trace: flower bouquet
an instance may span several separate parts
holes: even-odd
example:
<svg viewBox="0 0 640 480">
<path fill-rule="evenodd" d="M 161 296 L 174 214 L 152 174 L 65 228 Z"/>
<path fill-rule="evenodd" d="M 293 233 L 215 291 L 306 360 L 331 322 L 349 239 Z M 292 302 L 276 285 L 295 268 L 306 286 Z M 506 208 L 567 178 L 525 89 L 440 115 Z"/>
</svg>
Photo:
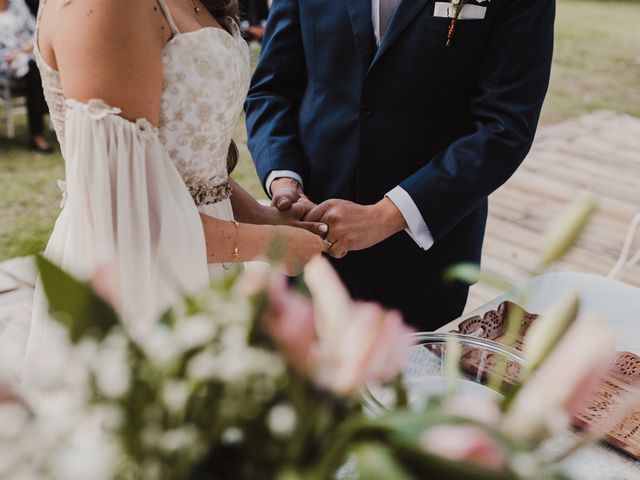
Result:
<svg viewBox="0 0 640 480">
<path fill-rule="evenodd" d="M 585 401 L 603 366 L 614 352 L 614 341 L 608 329 L 595 317 L 577 318 L 577 298 L 563 299 L 538 321 L 526 340 L 524 360 L 515 382 L 507 382 L 499 364 L 486 383 L 497 393 L 491 399 L 474 398 L 461 389 L 460 363 L 465 340 L 452 335 L 442 347 L 446 389 L 419 406 L 411 401 L 411 388 L 402 375 L 417 338 L 397 313 L 372 304 L 352 301 L 328 262 L 318 257 L 305 268 L 304 282 L 292 287 L 270 268 L 254 269 L 183 301 L 166 312 L 143 334 L 133 335 L 123 326 L 109 285 L 100 274 L 92 284 L 80 282 L 41 257 L 37 260 L 55 323 L 50 330 L 50 351 L 34 364 L 33 387 L 19 394 L 0 388 L 0 479 L 129 480 L 231 479 L 324 480 L 334 478 L 387 479 L 522 479 L 561 478 L 559 460 L 584 444 L 584 440 L 551 457 L 540 447 L 559 430 L 568 428 L 571 413 Z M 361 392 L 373 384 L 385 386 L 394 394 L 383 410 L 373 413 L 363 406 Z M 603 432 L 591 432 L 584 437 L 590 442 Z"/>
</svg>

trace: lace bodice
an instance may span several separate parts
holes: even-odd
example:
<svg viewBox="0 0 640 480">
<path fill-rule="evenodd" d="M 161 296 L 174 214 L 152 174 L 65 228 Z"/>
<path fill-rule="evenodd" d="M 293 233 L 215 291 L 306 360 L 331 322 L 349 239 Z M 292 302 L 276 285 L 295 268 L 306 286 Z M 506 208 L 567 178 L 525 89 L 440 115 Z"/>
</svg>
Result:
<svg viewBox="0 0 640 480">
<path fill-rule="evenodd" d="M 214 204 L 230 195 L 227 166 L 227 156 L 233 133 L 241 112 L 250 81 L 249 49 L 235 24 L 233 35 L 219 28 L 208 27 L 193 32 L 179 33 L 166 5 L 160 1 L 172 29 L 173 37 L 164 48 L 163 55 L 164 80 L 161 101 L 159 132 L 160 141 L 183 179 L 197 205 Z M 65 130 L 65 102 L 59 73 L 46 64 L 36 47 L 35 57 L 42 74 L 45 97 L 49 106 L 53 125 L 64 152 Z"/>
<path fill-rule="evenodd" d="M 163 59 L 164 73 L 164 84 L 161 103 L 160 130 L 160 139 L 184 180 L 197 204 L 210 203 L 218 197 L 228 196 L 227 156 L 231 140 L 248 90 L 250 77 L 248 46 L 237 29 L 233 37 L 220 28 L 208 28 L 189 33 L 177 34 L 165 48 Z"/>
</svg>

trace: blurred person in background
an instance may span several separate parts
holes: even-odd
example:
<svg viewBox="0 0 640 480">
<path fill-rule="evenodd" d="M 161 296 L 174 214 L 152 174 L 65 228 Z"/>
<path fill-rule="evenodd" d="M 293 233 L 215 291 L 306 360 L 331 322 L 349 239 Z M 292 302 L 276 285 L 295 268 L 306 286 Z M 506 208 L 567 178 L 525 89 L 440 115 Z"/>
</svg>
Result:
<svg viewBox="0 0 640 480">
<path fill-rule="evenodd" d="M 25 3 L 28 7 L 34 17 L 36 17 L 40 1 L 38 0 L 25 0 Z"/>
<path fill-rule="evenodd" d="M 248 41 L 252 41 L 252 40 L 261 42 L 264 35 L 266 23 L 269 11 L 269 7 L 268 0 L 240 0 L 239 2 L 241 15 L 241 26 L 244 38 Z"/>
<path fill-rule="evenodd" d="M 44 137 L 44 116 L 48 111 L 43 92 L 41 78 L 33 57 L 35 19 L 30 9 L 37 9 L 37 2 L 33 2 L 28 7 L 24 0 L 0 0 L 0 74 L 13 79 L 19 79 L 24 82 L 26 91 L 28 119 L 31 148 L 37 152 L 50 153 L 54 150 Z"/>
</svg>

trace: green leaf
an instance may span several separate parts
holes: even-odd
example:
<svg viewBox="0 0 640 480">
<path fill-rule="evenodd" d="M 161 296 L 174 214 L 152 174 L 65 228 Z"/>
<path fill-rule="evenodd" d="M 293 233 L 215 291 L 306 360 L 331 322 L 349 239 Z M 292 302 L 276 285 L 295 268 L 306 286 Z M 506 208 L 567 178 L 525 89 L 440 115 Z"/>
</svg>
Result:
<svg viewBox="0 0 640 480">
<path fill-rule="evenodd" d="M 104 338 L 111 328 L 119 324 L 118 316 L 112 307 L 94 292 L 89 285 L 76 279 L 42 256 L 38 256 L 36 259 L 44 291 L 47 297 L 51 314 L 55 319 L 68 328 L 71 340 L 76 343 L 84 336 L 93 336 L 100 339 Z"/>
<path fill-rule="evenodd" d="M 398 462 L 390 450 L 390 449 L 380 444 L 369 443 L 358 446 L 354 451 L 354 457 L 356 461 L 358 474 L 358 478 L 365 480 L 413 480 L 414 477 L 407 472 Z"/>
<path fill-rule="evenodd" d="M 430 428 L 440 424 L 457 425 L 474 425 L 482 428 L 502 446 L 508 454 L 514 450 L 515 446 L 497 429 L 480 424 L 473 420 L 448 414 L 442 410 L 438 410 L 426 412 L 419 414 L 407 411 L 403 412 L 394 412 L 377 420 L 380 424 L 384 424 L 389 430 L 385 434 L 385 442 L 396 455 L 397 460 L 409 471 L 413 473 L 416 479 L 428 478 L 454 480 L 515 480 L 514 474 L 507 471 L 490 471 L 478 466 L 462 462 L 453 462 L 425 451 L 422 445 L 424 432 Z"/>
<path fill-rule="evenodd" d="M 394 445 L 394 449 L 399 460 L 409 469 L 414 473 L 414 479 L 476 480 L 516 480 L 516 476 L 507 470 L 503 471 L 493 471 L 470 463 L 460 462 L 454 462 L 433 454 L 427 453 L 418 445 L 406 443 L 399 443 Z"/>
<path fill-rule="evenodd" d="M 574 291 L 570 291 L 553 303 L 540 317 L 537 321 L 532 324 L 524 340 L 524 346 L 523 351 L 525 358 L 529 364 L 530 370 L 536 370 L 544 361 L 554 349 L 570 327 L 575 321 L 577 317 L 580 305 L 580 299 L 578 293 Z"/>
<path fill-rule="evenodd" d="M 477 283 L 482 283 L 501 291 L 508 291 L 513 289 L 514 285 L 507 280 L 495 274 L 485 272 L 481 270 L 480 265 L 473 263 L 460 263 L 448 268 L 444 274 L 444 281 L 447 282 L 459 281 L 471 285 Z"/>
<path fill-rule="evenodd" d="M 580 299 L 576 291 L 569 291 L 567 294 L 557 300 L 533 323 L 524 339 L 523 353 L 527 362 L 527 367 L 521 369 L 518 382 L 504 397 L 500 405 L 502 411 L 507 412 L 526 381 L 542 364 L 548 357 L 577 318 L 580 305 Z"/>
<path fill-rule="evenodd" d="M 549 226 L 547 229 L 541 252 L 541 270 L 550 265 L 561 258 L 571 247 L 584 228 L 595 208 L 595 203 L 592 197 L 586 194 L 581 194 L 573 199 L 572 201 Z"/>
</svg>

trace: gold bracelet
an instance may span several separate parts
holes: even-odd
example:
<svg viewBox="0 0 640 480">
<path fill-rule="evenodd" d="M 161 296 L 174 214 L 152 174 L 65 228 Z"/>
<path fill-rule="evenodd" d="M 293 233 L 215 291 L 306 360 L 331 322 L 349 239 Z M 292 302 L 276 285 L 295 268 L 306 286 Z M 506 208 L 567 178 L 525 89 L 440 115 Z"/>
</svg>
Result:
<svg viewBox="0 0 640 480">
<path fill-rule="evenodd" d="M 235 261 L 239 256 L 239 248 L 238 239 L 239 225 L 237 221 L 234 220 L 232 221 L 235 226 L 235 243 L 234 252 L 232 257 Z"/>
<path fill-rule="evenodd" d="M 235 239 L 235 245 L 232 257 L 235 261 L 239 256 L 238 234 L 239 229 L 239 225 L 237 221 L 233 220 L 231 220 L 235 227 L 236 238 Z M 229 271 L 227 270 L 231 270 L 233 263 L 232 263 L 228 265 L 224 263 L 222 263 L 223 269 Z"/>
</svg>

